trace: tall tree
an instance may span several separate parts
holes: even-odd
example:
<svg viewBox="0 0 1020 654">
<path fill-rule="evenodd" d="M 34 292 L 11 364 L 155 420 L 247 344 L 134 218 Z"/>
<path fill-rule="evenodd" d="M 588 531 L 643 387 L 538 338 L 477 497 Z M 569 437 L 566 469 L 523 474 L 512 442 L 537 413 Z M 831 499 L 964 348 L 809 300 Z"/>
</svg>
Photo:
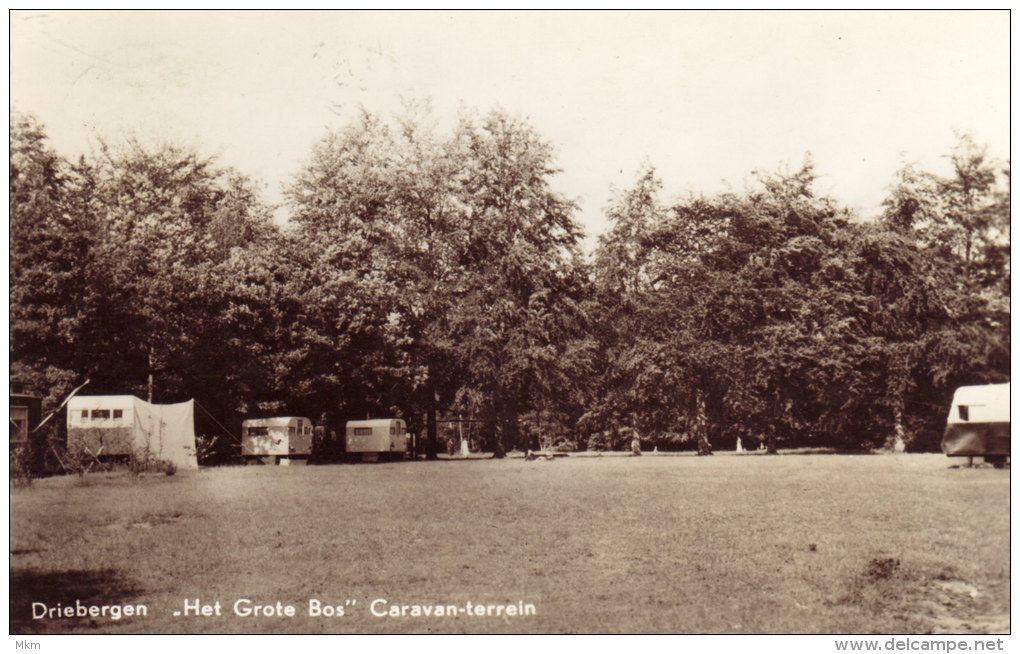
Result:
<svg viewBox="0 0 1020 654">
<path fill-rule="evenodd" d="M 392 389 L 394 401 L 413 425 L 416 415 L 426 415 L 428 456 L 436 456 L 435 414 L 440 395 L 448 390 L 444 378 L 447 363 L 442 346 L 431 334 L 447 313 L 449 280 L 454 271 L 453 253 L 459 240 L 451 186 L 455 181 L 450 161 L 429 129 L 407 117 L 396 129 L 365 112 L 359 121 L 340 132 L 331 132 L 315 147 L 311 164 L 300 172 L 288 193 L 299 235 L 317 255 L 316 269 L 325 279 L 347 279 L 347 299 L 371 287 L 378 300 L 358 323 L 346 327 L 389 337 L 395 349 L 381 352 L 366 347 L 359 356 L 367 379 L 376 376 L 372 369 L 380 366 L 404 382 Z M 337 295 L 334 300 L 345 303 L 345 297 Z"/>
<path fill-rule="evenodd" d="M 250 184 L 234 172 L 216 168 L 213 162 L 190 151 L 168 146 L 150 148 L 132 140 L 121 147 L 102 146 L 94 160 L 79 168 L 76 186 L 80 205 L 78 218 L 94 226 L 95 243 L 89 272 L 90 304 L 94 309 L 85 339 L 91 344 L 85 365 L 99 386 L 135 393 L 159 401 L 189 395 L 194 389 L 192 382 L 194 342 L 210 321 L 200 310 L 204 303 L 198 293 L 207 288 L 217 263 L 227 257 L 231 248 L 272 230 L 266 208 L 256 202 Z"/>
<path fill-rule="evenodd" d="M 577 244 L 581 231 L 572 216 L 576 206 L 551 189 L 551 178 L 557 171 L 552 164 L 552 148 L 527 123 L 495 110 L 478 121 L 463 119 L 452 143 L 464 165 L 460 198 L 467 237 L 460 259 L 458 287 L 462 292 L 451 315 L 452 336 L 462 344 L 457 357 L 464 372 L 460 386 L 483 394 L 496 431 L 494 443 L 496 456 L 502 456 L 507 446 L 540 447 L 536 441 L 524 442 L 520 437 L 521 414 L 539 409 L 541 398 L 566 389 L 566 379 L 556 364 L 581 314 L 574 270 L 578 255 Z"/>
<path fill-rule="evenodd" d="M 916 165 L 908 164 L 901 169 L 884 203 L 883 223 L 913 238 L 952 265 L 959 278 L 958 284 L 972 292 L 990 291 L 1002 296 L 1009 296 L 1010 186 L 1010 168 L 988 156 L 986 146 L 979 145 L 969 133 L 957 134 L 957 142 L 948 157 L 953 174 L 945 176 L 918 169 Z"/>
<path fill-rule="evenodd" d="M 875 416 L 874 406 L 887 406 L 891 415 L 901 415 L 907 394 L 912 342 L 919 329 L 931 328 L 941 317 L 932 311 L 933 287 L 917 254 L 904 250 L 906 244 L 854 224 L 848 211 L 812 192 L 814 175 L 810 161 L 793 173 L 758 176 L 759 186 L 742 195 L 726 194 L 713 199 L 691 198 L 665 208 L 641 189 L 657 187 L 645 173 L 636 192 L 625 198 L 644 197 L 646 209 L 633 202 L 624 202 L 631 214 L 653 216 L 625 248 L 615 243 L 616 250 L 633 252 L 621 268 L 640 271 L 641 285 L 631 285 L 619 305 L 628 307 L 614 368 L 624 374 L 616 382 L 625 392 L 619 398 L 635 408 L 644 429 L 656 435 L 684 431 L 703 454 L 711 452 L 710 438 L 760 438 L 773 453 L 780 443 L 860 446 L 872 442 L 888 419 L 864 421 L 854 415 Z M 890 307 L 883 317 L 872 315 L 877 306 Z"/>
<path fill-rule="evenodd" d="M 324 244 L 325 264 L 340 274 L 355 273 L 357 284 L 378 284 L 388 303 L 378 314 L 375 329 L 388 334 L 394 347 L 384 365 L 393 377 L 405 379 L 403 404 L 409 412 L 426 415 L 428 456 L 436 455 L 436 418 L 440 406 L 452 406 L 457 398 L 484 397 L 501 429 L 514 440 L 517 418 L 532 386 L 536 362 L 548 357 L 548 341 L 522 340 L 526 316 L 544 315 L 538 301 L 562 271 L 579 232 L 570 215 L 573 206 L 549 191 L 551 149 L 526 125 L 497 112 L 479 122 L 465 117 L 450 138 L 438 137 L 426 111 L 414 108 L 391 126 L 367 114 L 343 132 L 329 134 L 315 149 L 312 164 L 300 174 L 288 193 L 302 238 Z"/>
<path fill-rule="evenodd" d="M 44 128 L 31 116 L 12 111 L 9 136 L 10 160 L 9 214 L 10 218 L 10 354 L 12 378 L 28 384 L 30 390 L 47 397 L 47 404 L 56 401 L 84 379 L 78 364 L 82 353 L 84 326 L 92 312 L 85 300 L 89 293 L 88 271 L 95 242 L 93 226 L 77 216 L 71 185 L 72 168 L 48 146 Z"/>
</svg>

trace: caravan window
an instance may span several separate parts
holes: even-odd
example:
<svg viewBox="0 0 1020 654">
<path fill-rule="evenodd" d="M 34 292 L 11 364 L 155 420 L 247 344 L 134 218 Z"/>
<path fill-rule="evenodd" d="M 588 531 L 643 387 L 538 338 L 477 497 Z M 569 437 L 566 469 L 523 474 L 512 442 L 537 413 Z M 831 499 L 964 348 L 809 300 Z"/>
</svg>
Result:
<svg viewBox="0 0 1020 654">
<path fill-rule="evenodd" d="M 372 428 L 368 427 L 356 427 L 353 431 L 353 436 L 368 436 L 372 435 Z"/>
<path fill-rule="evenodd" d="M 117 420 L 123 418 L 123 410 L 113 410 L 113 419 Z"/>
<path fill-rule="evenodd" d="M 969 407 L 965 405 L 958 405 L 958 409 L 959 415 L 960 420 L 967 421 L 969 420 Z"/>
<path fill-rule="evenodd" d="M 110 410 L 92 410 L 91 416 L 92 420 L 105 420 L 110 418 Z"/>
<path fill-rule="evenodd" d="M 248 436 L 264 436 L 268 435 L 268 428 L 263 426 L 252 426 L 247 428 Z"/>
<path fill-rule="evenodd" d="M 82 421 L 84 421 L 88 420 L 89 416 L 89 411 L 87 410 L 83 410 L 82 413 L 81 417 Z"/>
</svg>

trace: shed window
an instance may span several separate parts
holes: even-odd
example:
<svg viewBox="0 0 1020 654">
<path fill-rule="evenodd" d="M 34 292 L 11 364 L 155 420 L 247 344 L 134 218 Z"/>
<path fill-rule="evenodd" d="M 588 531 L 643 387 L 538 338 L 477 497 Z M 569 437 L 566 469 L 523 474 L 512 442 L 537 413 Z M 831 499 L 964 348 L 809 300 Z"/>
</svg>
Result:
<svg viewBox="0 0 1020 654">
<path fill-rule="evenodd" d="M 92 420 L 105 420 L 110 418 L 110 410 L 92 410 L 91 416 Z"/>
</svg>

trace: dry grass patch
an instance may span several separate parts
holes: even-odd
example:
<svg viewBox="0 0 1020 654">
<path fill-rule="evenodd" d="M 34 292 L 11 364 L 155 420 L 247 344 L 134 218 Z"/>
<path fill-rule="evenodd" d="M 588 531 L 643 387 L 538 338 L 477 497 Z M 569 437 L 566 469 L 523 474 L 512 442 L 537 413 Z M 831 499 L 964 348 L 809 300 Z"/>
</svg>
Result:
<svg viewBox="0 0 1020 654">
<path fill-rule="evenodd" d="M 13 632 L 422 632 L 911 633 L 924 632 L 989 633 L 1009 630 L 1009 471 L 952 469 L 942 456 L 807 456 L 581 458 L 330 466 L 214 469 L 170 476 L 103 475 L 84 487 L 68 479 L 51 479 L 11 491 L 11 627 Z M 119 620 L 32 621 L 27 608 L 45 586 L 49 602 L 91 597 L 147 604 L 149 616 Z M 377 618 L 367 608 L 375 598 L 406 604 L 534 603 L 538 615 L 526 617 Z M 225 610 L 238 598 L 295 605 L 297 617 L 240 618 Z M 222 602 L 226 616 L 185 619 L 171 615 L 188 598 Z M 357 600 L 342 619 L 305 616 L 311 597 L 332 605 Z"/>
</svg>

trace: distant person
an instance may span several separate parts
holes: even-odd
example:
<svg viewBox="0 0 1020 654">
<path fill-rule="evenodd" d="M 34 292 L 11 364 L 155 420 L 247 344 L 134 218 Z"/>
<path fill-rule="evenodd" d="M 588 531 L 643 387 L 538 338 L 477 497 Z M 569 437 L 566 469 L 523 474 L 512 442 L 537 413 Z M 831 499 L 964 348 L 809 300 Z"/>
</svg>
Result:
<svg viewBox="0 0 1020 654">
<path fill-rule="evenodd" d="M 635 436 L 631 442 L 631 448 L 633 456 L 641 456 L 641 449 L 639 437 Z"/>
</svg>

